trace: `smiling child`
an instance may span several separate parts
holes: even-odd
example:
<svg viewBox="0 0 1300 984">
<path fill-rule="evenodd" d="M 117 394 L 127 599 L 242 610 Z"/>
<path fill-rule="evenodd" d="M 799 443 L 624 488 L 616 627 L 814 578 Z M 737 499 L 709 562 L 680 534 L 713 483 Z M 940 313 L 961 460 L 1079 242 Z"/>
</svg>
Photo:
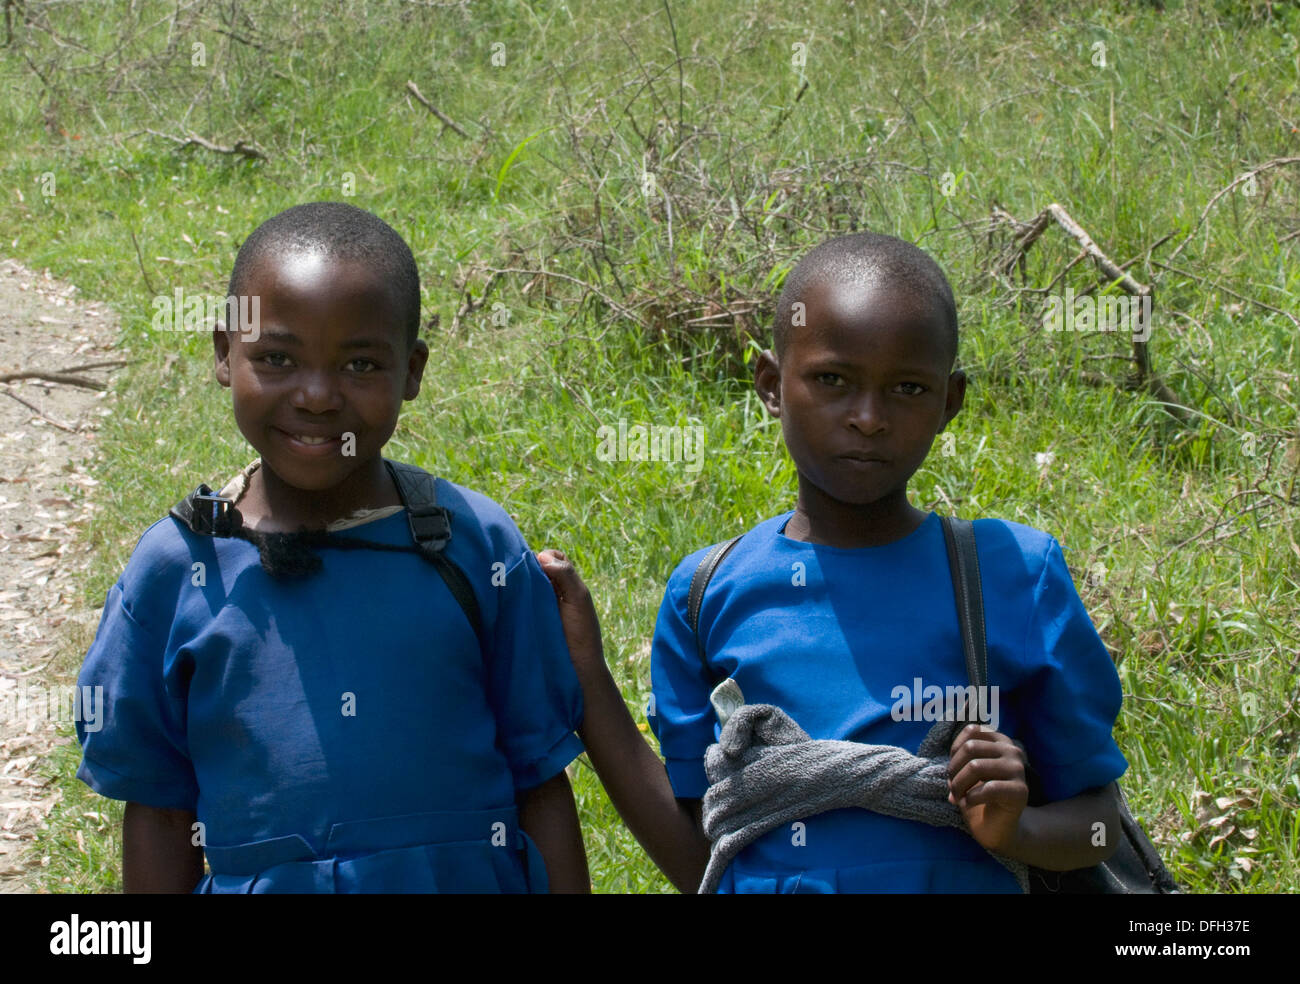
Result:
<svg viewBox="0 0 1300 984">
<path fill-rule="evenodd" d="M 126 891 L 275 892 L 585 892 L 589 885 L 580 831 L 564 768 L 583 749 L 574 732 L 583 711 L 551 588 L 513 521 L 489 498 L 445 480 L 429 481 L 451 527 L 444 553 L 473 596 L 458 600 L 449 577 L 411 542 L 415 527 L 383 448 L 395 430 L 402 402 L 417 397 L 429 352 L 419 335 L 419 278 L 409 246 L 381 219 L 347 204 L 316 203 L 288 209 L 261 225 L 238 251 L 228 295 L 259 297 L 259 326 L 232 325 L 214 335 L 217 380 L 232 391 L 234 423 L 260 457 L 223 490 L 243 521 L 231 535 L 212 536 L 169 515 L 146 530 L 108 599 L 79 683 L 104 688 L 107 721 L 98 733 L 77 729 L 85 753 L 78 775 L 104 796 L 127 801 L 122 833 Z"/>
</svg>

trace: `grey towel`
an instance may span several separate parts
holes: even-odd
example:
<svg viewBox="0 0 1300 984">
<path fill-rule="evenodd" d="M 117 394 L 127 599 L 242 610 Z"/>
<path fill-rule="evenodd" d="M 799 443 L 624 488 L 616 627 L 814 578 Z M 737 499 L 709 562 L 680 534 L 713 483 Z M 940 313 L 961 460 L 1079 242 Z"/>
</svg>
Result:
<svg viewBox="0 0 1300 984">
<path fill-rule="evenodd" d="M 963 722 L 939 721 L 925 737 L 915 756 L 897 746 L 833 740 L 814 740 L 782 710 L 772 705 L 758 704 L 739 707 L 725 723 L 718 743 L 707 748 L 704 767 L 711 784 L 703 800 L 703 830 L 713 843 L 710 859 L 698 893 L 714 893 L 726 868 L 742 849 L 776 828 L 811 815 L 840 808 L 858 807 L 935 826 L 967 827 L 960 809 L 947 801 L 949 748 Z M 1027 869 L 1022 863 L 989 852 L 1015 875 L 1023 891 L 1028 891 Z"/>
</svg>

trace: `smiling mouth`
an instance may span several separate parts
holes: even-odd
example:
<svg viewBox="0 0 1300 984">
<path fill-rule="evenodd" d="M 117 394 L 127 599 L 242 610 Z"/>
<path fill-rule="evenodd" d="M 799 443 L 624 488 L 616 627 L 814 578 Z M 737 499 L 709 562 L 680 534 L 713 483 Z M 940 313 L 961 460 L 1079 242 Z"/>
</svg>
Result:
<svg viewBox="0 0 1300 984">
<path fill-rule="evenodd" d="M 319 453 L 330 450 L 340 444 L 342 439 L 340 435 L 328 436 L 294 433 L 278 427 L 273 429 L 292 447 L 299 451 Z"/>
</svg>

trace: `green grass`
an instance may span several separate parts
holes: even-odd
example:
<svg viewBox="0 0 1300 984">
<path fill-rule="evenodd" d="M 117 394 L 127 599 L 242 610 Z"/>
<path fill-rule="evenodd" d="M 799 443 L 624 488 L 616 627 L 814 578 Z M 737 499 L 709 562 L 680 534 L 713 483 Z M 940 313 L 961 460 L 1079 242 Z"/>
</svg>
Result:
<svg viewBox="0 0 1300 984">
<path fill-rule="evenodd" d="M 819 1 L 791 14 L 758 2 L 672 2 L 675 44 L 662 3 L 535 5 L 500 0 L 457 7 L 267 2 L 229 22 L 228 7 L 205 1 L 184 9 L 141 1 L 132 14 L 87 3 L 46 7 L 0 51 L 3 81 L 0 219 L 11 232 L 5 251 L 115 305 L 132 366 L 116 378 L 118 399 L 97 443 L 101 509 L 88 534 L 100 547 L 84 599 L 98 606 L 143 530 L 198 481 L 222 479 L 251 458 L 211 373 L 210 339 L 150 331 L 151 297 L 176 288 L 223 293 L 236 246 L 261 220 L 296 202 L 340 197 L 380 214 L 410 240 L 421 267 L 431 367 L 388 452 L 482 491 L 506 506 L 534 547 L 562 546 L 573 555 L 597 599 L 611 665 L 638 720 L 648 688 L 647 645 L 666 577 L 682 556 L 791 506 L 794 471 L 744 375 L 751 335 L 766 345 L 775 291 L 798 254 L 828 235 L 867 227 L 919 241 L 947 270 L 960 300 L 962 361 L 974 377 L 949 457 L 935 451 L 912 482 L 916 504 L 1026 522 L 1059 537 L 1087 606 L 1118 662 L 1127 698 L 1115 735 L 1132 764 L 1124 788 L 1178 878 L 1194 892 L 1300 890 L 1300 717 L 1297 713 L 1300 557 L 1295 491 L 1297 325 L 1282 312 L 1297 309 L 1297 167 L 1262 172 L 1253 195 L 1226 194 L 1198 227 L 1202 208 L 1236 176 L 1273 158 L 1300 155 L 1295 108 L 1300 14 L 1294 4 L 931 4 L 923 14 Z M 1035 332 L 1038 295 L 1076 254 L 1075 243 L 1051 228 L 1028 253 L 1023 283 L 988 275 L 1007 234 L 987 232 L 993 202 L 1024 221 L 1055 200 L 1156 296 L 1153 364 L 1190 412 L 1186 426 L 1124 381 L 1121 338 Z M 50 890 L 115 890 L 117 849 L 113 807 L 80 790 L 70 748 L 54 759 L 65 795 L 42 845 Z M 585 764 L 575 784 L 597 890 L 664 891 L 668 886 L 624 830 Z M 619 421 L 705 426 L 704 468 L 597 461 L 596 428 Z M 271 159 L 249 161 L 176 145 L 147 131 L 256 143 Z M 469 135 L 457 136 L 405 93 L 408 78 Z M 1090 268 L 1079 263 L 1056 288 L 1091 286 Z M 206 44 L 206 65 L 191 65 L 195 41 Z M 545 272 L 494 277 L 491 267 Z M 647 169 L 664 195 L 644 195 Z"/>
</svg>

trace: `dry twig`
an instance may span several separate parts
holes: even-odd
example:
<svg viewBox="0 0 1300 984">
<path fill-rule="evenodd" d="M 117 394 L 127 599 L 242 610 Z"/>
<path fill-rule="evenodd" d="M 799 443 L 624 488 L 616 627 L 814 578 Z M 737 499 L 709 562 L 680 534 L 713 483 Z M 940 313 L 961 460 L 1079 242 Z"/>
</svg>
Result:
<svg viewBox="0 0 1300 984">
<path fill-rule="evenodd" d="M 38 379 L 50 382 L 76 386 L 101 391 L 106 388 L 103 384 L 89 378 L 63 373 L 56 373 L 40 371 L 20 371 L 9 373 L 0 373 L 0 384 L 25 379 Z"/>
<path fill-rule="evenodd" d="M 1122 267 L 1109 258 L 1097 245 L 1086 231 L 1058 203 L 1051 203 L 1030 222 L 1022 223 L 1000 208 L 994 207 L 993 222 L 1011 222 L 1021 235 L 997 262 L 997 272 L 1006 275 L 1018 266 L 1023 276 L 1026 251 L 1053 221 L 1080 244 L 1082 253 L 1092 258 L 1097 267 L 1110 283 L 1118 285 L 1131 296 L 1144 298 L 1153 296 L 1151 286 L 1137 281 Z M 1133 352 L 1132 359 L 1136 367 L 1137 383 L 1163 404 L 1170 413 L 1183 422 L 1189 421 L 1192 413 L 1154 371 L 1147 342 L 1137 338 L 1135 333 L 1132 339 Z M 1056 284 L 1062 278 L 1058 277 L 1051 283 Z"/>
<path fill-rule="evenodd" d="M 1172 261 L 1176 258 L 1195 235 L 1205 221 L 1209 213 L 1220 199 L 1243 183 L 1264 172 L 1282 166 L 1300 163 L 1300 157 L 1286 157 L 1273 159 L 1249 171 L 1245 172 L 1214 195 L 1205 206 L 1193 228 L 1171 253 L 1168 259 Z"/>
<path fill-rule="evenodd" d="M 483 307 L 487 302 L 490 292 L 501 275 L 500 271 L 493 271 L 484 285 L 482 292 L 478 298 L 474 298 L 469 289 L 467 275 L 463 288 L 464 300 L 453 317 L 451 328 L 453 334 L 457 332 L 463 319 Z"/>
<path fill-rule="evenodd" d="M 576 277 L 553 271 L 516 268 L 487 268 L 487 272 L 494 274 L 511 274 L 560 279 L 581 286 L 598 297 L 617 313 L 645 329 L 650 330 L 646 322 L 630 310 L 615 300 L 595 285 Z"/>
<path fill-rule="evenodd" d="M 69 433 L 77 433 L 76 429 L 58 421 L 48 416 L 33 404 L 12 393 L 8 388 L 3 388 L 0 392 L 33 411 L 39 417 L 59 429 Z"/>
<path fill-rule="evenodd" d="M 149 129 L 144 132 L 178 143 L 178 150 L 183 150 L 190 146 L 196 146 L 215 153 L 226 155 L 236 155 L 251 159 L 270 160 L 265 152 L 255 145 L 240 139 L 233 146 L 219 145 L 194 134 L 190 134 L 183 138 Z"/>
<path fill-rule="evenodd" d="M 463 138 L 469 139 L 470 135 L 441 110 L 429 101 L 421 92 L 413 81 L 407 80 L 406 89 L 431 113 L 443 123 L 445 127 L 451 129 Z"/>
<path fill-rule="evenodd" d="M 127 226 L 135 251 L 139 267 L 146 287 L 150 294 L 156 295 L 158 293 L 152 284 L 144 264 L 143 259 L 137 239 L 133 229 L 129 225 Z"/>
</svg>

